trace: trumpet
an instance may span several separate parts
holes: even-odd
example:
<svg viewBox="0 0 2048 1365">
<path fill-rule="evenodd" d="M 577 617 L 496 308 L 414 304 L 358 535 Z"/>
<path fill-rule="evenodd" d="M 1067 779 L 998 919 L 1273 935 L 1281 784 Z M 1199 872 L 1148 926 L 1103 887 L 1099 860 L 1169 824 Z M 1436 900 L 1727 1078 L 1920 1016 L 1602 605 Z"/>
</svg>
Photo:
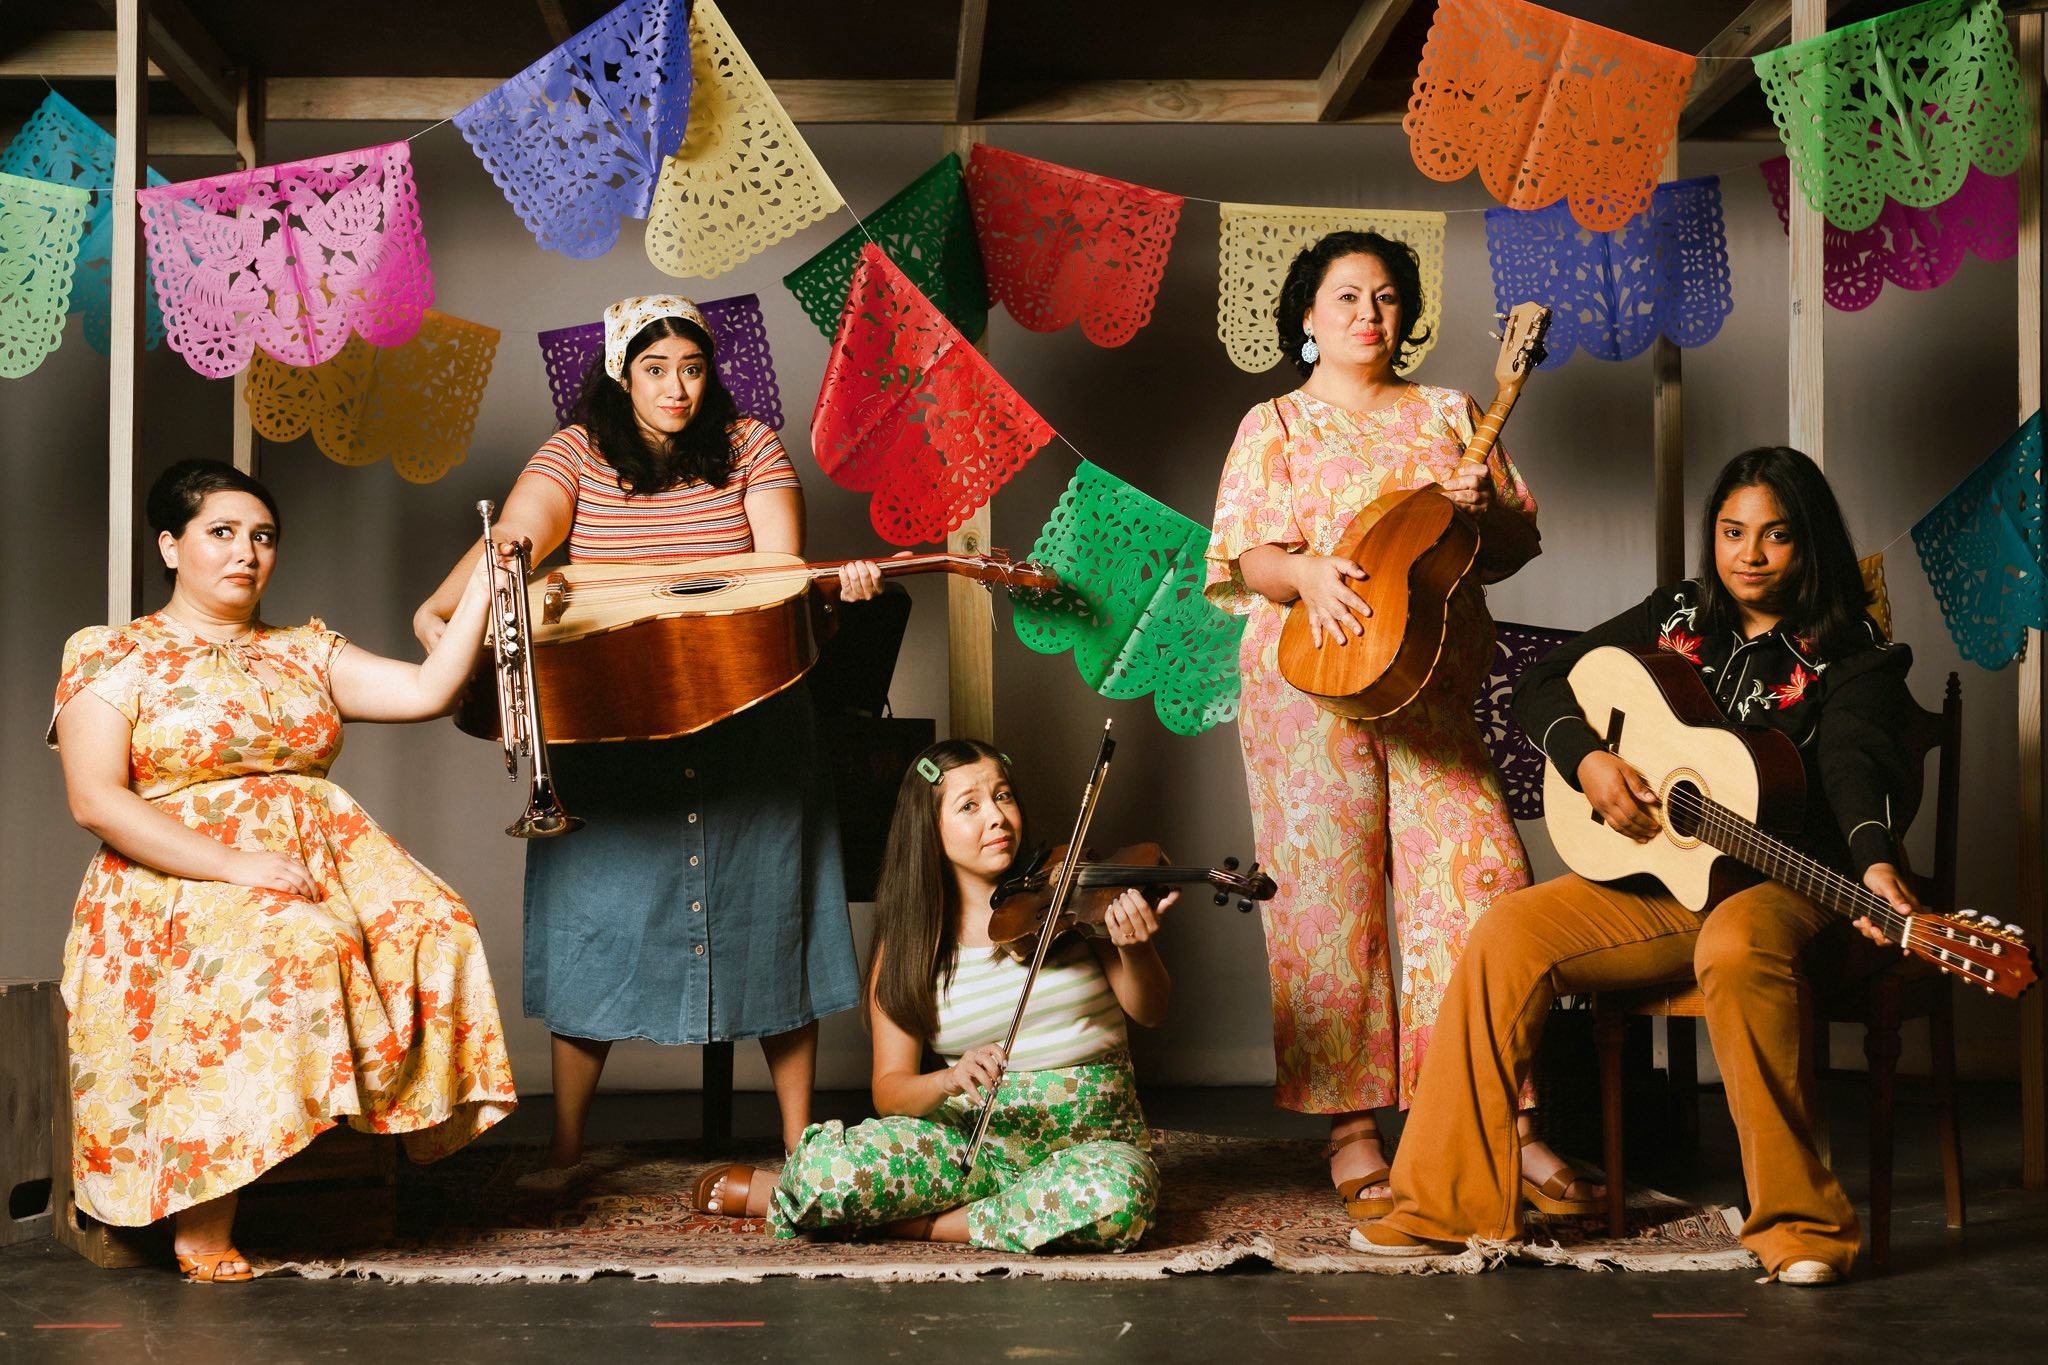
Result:
<svg viewBox="0 0 2048 1365">
<path fill-rule="evenodd" d="M 516 782 L 521 758 L 529 759 L 530 777 L 527 807 L 505 832 L 518 838 L 544 838 L 569 833 L 583 826 L 585 821 L 564 811 L 552 779 L 539 705 L 528 606 L 527 580 L 530 570 L 527 547 L 522 540 L 516 547 L 511 565 L 500 562 L 491 535 L 496 508 L 490 500 L 476 504 L 484 527 L 484 552 L 492 586 L 487 638 L 493 654 L 501 742 L 508 775 Z"/>
</svg>

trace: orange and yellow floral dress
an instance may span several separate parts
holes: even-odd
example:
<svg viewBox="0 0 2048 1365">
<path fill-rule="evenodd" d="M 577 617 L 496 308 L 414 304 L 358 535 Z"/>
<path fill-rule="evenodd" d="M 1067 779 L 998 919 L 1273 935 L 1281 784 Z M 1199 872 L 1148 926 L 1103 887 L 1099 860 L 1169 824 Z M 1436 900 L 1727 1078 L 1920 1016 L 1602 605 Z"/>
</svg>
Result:
<svg viewBox="0 0 2048 1365">
<path fill-rule="evenodd" d="M 83 629 L 67 643 L 56 711 L 86 689 L 130 720 L 130 789 L 169 816 L 236 848 L 281 852 L 303 861 L 320 890 L 319 899 L 158 873 L 103 845 L 86 872 L 67 945 L 62 993 L 69 1008 L 75 1185 L 81 1207 L 106 1223 L 135 1226 L 237 1190 L 341 1120 L 367 1132 L 404 1134 L 412 1157 L 428 1161 L 455 1150 L 509 1113 L 517 1101 L 492 984 L 476 926 L 459 897 L 379 828 L 347 793 L 324 777 L 342 746 L 342 722 L 329 690 L 329 667 L 345 642 L 317 621 L 295 628 L 263 628 L 232 646 L 209 643 L 161 612 L 121 626 Z"/>
<path fill-rule="evenodd" d="M 1332 715 L 1285 681 L 1278 669 L 1278 642 L 1288 611 L 1248 588 L 1238 558 L 1259 544 L 1328 555 L 1356 515 L 1382 494 L 1441 480 L 1455 470 L 1478 413 L 1469 397 L 1454 390 L 1412 384 L 1388 407 L 1365 413 L 1343 410 L 1298 391 L 1256 407 L 1243 420 L 1225 464 L 1208 558 L 1206 593 L 1222 607 L 1247 618 L 1241 644 L 1240 736 L 1259 858 L 1278 883 L 1278 895 L 1264 904 L 1275 1033 L 1277 1105 L 1305 1113 L 1344 1113 L 1408 1102 L 1439 1004 L 1473 922 L 1497 895 L 1529 884 L 1527 859 L 1472 711 L 1492 655 L 1492 624 L 1479 586 L 1469 577 L 1451 603 L 1444 655 L 1423 694 L 1389 718 L 1359 722 Z M 1536 502 L 1498 445 L 1490 463 L 1498 503 L 1534 520 Z M 1400 957 L 1400 990 L 1396 994 L 1389 940 L 1389 884 Z"/>
</svg>

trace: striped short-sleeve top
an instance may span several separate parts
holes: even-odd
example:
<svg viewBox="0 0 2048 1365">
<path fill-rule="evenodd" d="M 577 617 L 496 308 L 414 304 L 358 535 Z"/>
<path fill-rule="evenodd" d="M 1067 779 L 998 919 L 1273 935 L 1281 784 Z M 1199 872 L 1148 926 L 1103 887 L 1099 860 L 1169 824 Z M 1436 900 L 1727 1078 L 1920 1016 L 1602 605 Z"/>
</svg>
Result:
<svg viewBox="0 0 2048 1365">
<path fill-rule="evenodd" d="M 1072 936 L 1052 949 L 1037 979 L 1008 1067 L 1013 1071 L 1038 1071 L 1076 1066 L 1095 1060 L 1127 1043 L 1127 1023 L 1097 956 L 1086 943 Z M 930 1040 L 933 1051 L 950 1062 L 975 1047 L 1004 1041 L 1027 971 L 1026 965 L 982 946 L 959 948 L 951 983 L 940 982 L 937 999 L 938 1033 Z"/>
<path fill-rule="evenodd" d="M 729 429 L 735 454 L 733 472 L 723 489 L 698 481 L 651 495 L 627 497 L 616 469 L 593 448 L 584 427 L 572 426 L 557 432 L 531 458 L 520 476 L 549 479 L 571 497 L 575 511 L 568 545 L 570 562 L 674 560 L 753 551 L 754 543 L 743 502 L 750 491 L 800 487 L 798 476 L 774 429 L 752 418 L 741 418 Z"/>
</svg>

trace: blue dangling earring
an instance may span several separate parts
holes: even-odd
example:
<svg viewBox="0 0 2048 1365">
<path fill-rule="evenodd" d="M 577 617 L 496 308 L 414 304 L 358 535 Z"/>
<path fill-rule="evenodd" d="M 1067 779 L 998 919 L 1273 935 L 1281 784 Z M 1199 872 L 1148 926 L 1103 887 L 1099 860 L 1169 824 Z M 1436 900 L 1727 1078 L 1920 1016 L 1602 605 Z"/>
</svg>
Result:
<svg viewBox="0 0 2048 1365">
<path fill-rule="evenodd" d="M 1319 361 L 1320 349 L 1312 334 L 1305 328 L 1305 340 L 1300 350 L 1300 357 L 1303 362 L 1313 366 Z"/>
</svg>

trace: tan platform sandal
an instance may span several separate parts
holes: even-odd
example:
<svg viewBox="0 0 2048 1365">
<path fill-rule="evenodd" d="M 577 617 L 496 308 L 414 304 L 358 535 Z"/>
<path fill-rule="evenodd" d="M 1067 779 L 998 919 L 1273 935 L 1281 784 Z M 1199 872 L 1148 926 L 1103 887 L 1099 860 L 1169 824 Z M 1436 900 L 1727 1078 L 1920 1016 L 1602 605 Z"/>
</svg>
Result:
<svg viewBox="0 0 2048 1365">
<path fill-rule="evenodd" d="M 1394 1201 L 1391 1195 L 1359 1197 L 1360 1190 L 1389 1183 L 1391 1173 L 1390 1167 L 1382 1167 L 1364 1176 L 1339 1182 L 1336 1191 L 1352 1219 L 1361 1221 L 1383 1217 L 1394 1209 Z M 1326 1160 L 1333 1158 L 1342 1148 L 1361 1141 L 1378 1140 L 1380 1136 L 1376 1125 L 1328 1142 L 1323 1155 Z"/>
<path fill-rule="evenodd" d="M 1594 1177 L 1584 1174 L 1567 1161 L 1540 1184 L 1523 1175 L 1521 1181 L 1522 1197 L 1530 1206 L 1547 1215 L 1566 1217 L 1589 1217 L 1604 1214 L 1607 1202 L 1604 1188 L 1599 1195 L 1577 1199 L 1569 1197 L 1571 1186 L 1581 1182 L 1592 1184 L 1598 1183 Z M 1541 1139 L 1534 1132 L 1521 1138 L 1520 1145 L 1525 1148 Z"/>
</svg>

